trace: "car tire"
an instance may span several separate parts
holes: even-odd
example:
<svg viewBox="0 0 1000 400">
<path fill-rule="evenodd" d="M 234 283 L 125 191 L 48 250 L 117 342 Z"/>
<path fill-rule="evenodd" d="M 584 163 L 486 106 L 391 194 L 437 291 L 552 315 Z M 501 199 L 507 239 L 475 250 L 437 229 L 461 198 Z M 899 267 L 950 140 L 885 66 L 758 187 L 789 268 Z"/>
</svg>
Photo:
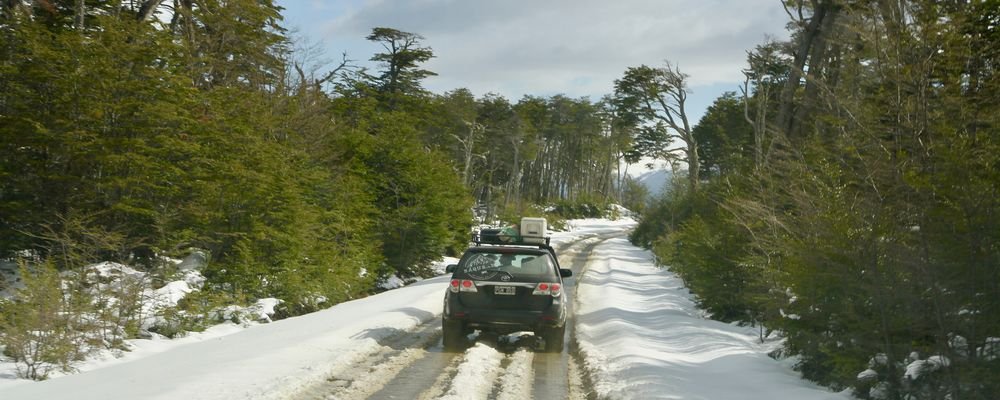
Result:
<svg viewBox="0 0 1000 400">
<path fill-rule="evenodd" d="M 565 330 L 565 325 L 560 327 L 546 328 L 541 331 L 541 336 L 545 343 L 544 351 L 548 353 L 558 353 L 562 352 L 564 346 Z"/>
<path fill-rule="evenodd" d="M 464 329 L 460 321 L 455 321 L 443 320 L 443 339 L 442 339 L 444 350 L 448 352 L 452 352 L 461 351 L 465 346 L 467 341 L 467 337 L 464 333 Z"/>
</svg>

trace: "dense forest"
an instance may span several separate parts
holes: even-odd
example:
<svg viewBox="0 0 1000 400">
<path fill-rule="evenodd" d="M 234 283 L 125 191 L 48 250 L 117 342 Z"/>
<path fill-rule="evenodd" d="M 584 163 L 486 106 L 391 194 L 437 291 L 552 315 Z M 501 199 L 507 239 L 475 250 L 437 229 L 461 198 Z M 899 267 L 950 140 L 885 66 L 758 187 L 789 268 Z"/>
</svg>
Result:
<svg viewBox="0 0 1000 400">
<path fill-rule="evenodd" d="M 613 105 L 585 99 L 526 97 L 514 103 L 496 94 L 477 98 L 465 88 L 435 95 L 421 88 L 421 79 L 434 74 L 420 65 L 434 56 L 419 34 L 377 27 L 366 39 L 383 45 L 386 51 L 370 57 L 380 66 L 374 72 L 345 61 L 338 65 L 306 65 L 281 26 L 280 8 L 268 1 L 189 1 L 132 1 L 69 1 L 5 2 L 0 27 L 4 38 L 0 100 L 3 136 L 0 248 L 3 258 L 26 255 L 51 261 L 59 270 L 98 260 L 126 261 L 153 267 L 157 256 L 198 248 L 211 253 L 214 281 L 232 291 L 250 295 L 291 291 L 304 271 L 327 277 L 326 265 L 340 265 L 346 272 L 331 282 L 308 279 L 325 288 L 347 285 L 361 266 L 386 265 L 387 271 L 414 277 L 429 261 L 464 244 L 475 206 L 505 217 L 540 211 L 531 206 L 588 202 L 599 204 L 620 198 L 620 162 L 628 149 L 627 130 L 614 128 Z"/>
<path fill-rule="evenodd" d="M 473 224 L 547 213 L 552 219 L 604 212 L 602 207 L 623 197 L 620 161 L 629 156 L 629 130 L 616 123 L 614 104 L 560 96 L 508 99 L 492 93 L 478 97 L 461 88 L 442 94 L 429 93 L 420 82 L 435 73 L 422 68 L 434 52 L 419 34 L 375 26 L 366 38 L 385 50 L 368 56 L 376 67 L 364 68 L 345 54 L 341 63 L 321 64 L 282 28 L 281 8 L 270 0 L 54 0 L 0 1 L 0 261 L 21 264 L 25 285 L 17 301 L 0 301 L 0 329 L 8 357 L 67 364 L 83 341 L 94 347 L 92 330 L 101 330 L 96 346 L 117 346 L 123 339 L 145 334 L 135 321 L 143 310 L 140 287 L 156 287 L 180 274 L 167 258 L 181 258 L 195 250 L 207 255 L 204 287 L 161 316 L 168 323 L 154 328 L 168 336 L 204 326 L 216 307 L 271 297 L 282 299 L 280 316 L 297 315 L 375 292 L 379 281 L 391 275 L 410 278 L 430 275 L 430 262 L 465 249 Z M 108 285 L 88 267 L 102 261 L 119 262 L 155 277 L 134 287 Z M 641 205 L 642 191 L 631 184 L 631 198 Z"/>
<path fill-rule="evenodd" d="M 653 248 L 660 261 L 681 275 L 713 318 L 759 324 L 762 335 L 778 330 L 785 338 L 783 353 L 799 357 L 797 367 L 806 377 L 837 389 L 852 388 L 856 396 L 867 399 L 997 399 L 1000 393 L 1000 197 L 1000 1 L 900 1 L 786 0 L 791 40 L 764 42 L 748 53 L 743 89 L 718 98 L 698 124 L 690 130 L 676 118 L 685 88 L 676 84 L 683 74 L 672 66 L 632 68 L 616 83 L 617 98 L 628 100 L 647 126 L 665 125 L 688 145 L 678 156 L 692 166 L 687 178 L 651 207 L 632 236 L 634 242 Z"/>
</svg>

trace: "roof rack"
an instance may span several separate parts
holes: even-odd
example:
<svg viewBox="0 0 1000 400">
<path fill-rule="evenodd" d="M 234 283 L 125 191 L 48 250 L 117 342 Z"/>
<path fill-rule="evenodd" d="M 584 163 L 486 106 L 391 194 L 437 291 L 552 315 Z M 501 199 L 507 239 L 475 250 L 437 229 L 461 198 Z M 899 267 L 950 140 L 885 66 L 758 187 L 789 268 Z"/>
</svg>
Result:
<svg viewBox="0 0 1000 400">
<path fill-rule="evenodd" d="M 502 229 L 483 229 L 472 234 L 472 242 L 478 246 L 483 245 L 497 245 L 520 246 L 530 246 L 534 247 L 545 246 L 550 246 L 551 237 L 531 236 L 523 236 L 509 233 Z"/>
<path fill-rule="evenodd" d="M 543 218 L 523 217 L 518 225 L 514 225 L 502 228 L 492 229 L 483 229 L 478 232 L 473 234 L 472 240 L 477 246 L 482 244 L 503 245 L 540 246 L 550 246 L 550 237 L 545 236 L 547 229 L 547 221 Z"/>
</svg>

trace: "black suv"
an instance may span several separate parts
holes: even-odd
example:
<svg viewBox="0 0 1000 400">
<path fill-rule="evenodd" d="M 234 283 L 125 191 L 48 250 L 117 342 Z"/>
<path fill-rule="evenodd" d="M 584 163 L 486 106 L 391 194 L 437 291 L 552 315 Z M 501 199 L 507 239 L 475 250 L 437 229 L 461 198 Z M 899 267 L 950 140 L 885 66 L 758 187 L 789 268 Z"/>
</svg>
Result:
<svg viewBox="0 0 1000 400">
<path fill-rule="evenodd" d="M 445 295 L 443 318 L 443 343 L 446 350 L 452 351 L 464 348 L 467 336 L 476 329 L 501 335 L 524 331 L 530 331 L 543 340 L 545 352 L 561 352 L 563 348 L 566 317 L 566 297 L 562 278 L 572 276 L 572 270 L 560 268 L 555 252 L 545 239 L 539 243 L 526 243 L 517 238 L 513 240 L 484 231 L 473 236 L 474 246 L 467 249 L 457 265 L 449 265 L 446 272 L 452 272 L 449 288 Z"/>
</svg>

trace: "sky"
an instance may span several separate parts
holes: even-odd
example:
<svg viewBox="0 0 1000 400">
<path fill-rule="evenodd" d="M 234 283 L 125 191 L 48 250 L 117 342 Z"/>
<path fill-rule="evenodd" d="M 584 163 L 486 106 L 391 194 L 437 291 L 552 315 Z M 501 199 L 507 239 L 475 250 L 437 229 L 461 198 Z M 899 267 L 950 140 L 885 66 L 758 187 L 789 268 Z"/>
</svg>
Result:
<svg viewBox="0 0 1000 400">
<path fill-rule="evenodd" d="M 787 39 L 786 25 L 788 18 L 778 0 L 367 0 L 277 0 L 284 10 L 284 25 L 313 53 L 323 53 L 313 59 L 339 63 L 343 52 L 358 64 L 372 66 L 367 60 L 382 48 L 364 39 L 374 27 L 388 27 L 421 35 L 436 56 L 424 66 L 439 75 L 425 80 L 425 87 L 436 94 L 465 87 L 478 96 L 493 92 L 514 102 L 526 95 L 550 97 L 559 93 L 573 98 L 588 97 L 594 101 L 613 91 L 613 83 L 629 67 L 642 65 L 661 66 L 668 60 L 689 75 L 689 121 L 696 122 L 713 100 L 726 91 L 737 91 L 743 80 L 746 51 L 770 38 Z"/>
<path fill-rule="evenodd" d="M 399 395 L 406 385 L 385 387 L 405 368 L 438 365 L 427 378 L 429 389 L 417 382 L 423 398 L 486 398 L 491 391 L 498 391 L 496 399 L 531 399 L 536 382 L 533 367 L 551 362 L 532 363 L 533 358 L 547 356 L 520 349 L 509 355 L 481 341 L 456 356 L 455 363 L 440 348 L 441 299 L 449 284 L 446 274 L 316 312 L 263 324 L 237 325 L 230 322 L 177 339 L 128 340 L 130 352 L 94 358 L 75 366 L 79 372 L 38 382 L 15 378 L 13 364 L 0 358 L 0 398 L 7 400 L 33 399 L 72 400 L 137 399 L 262 400 L 297 398 L 363 399 L 382 389 Z M 568 220 L 569 231 L 552 232 L 553 245 L 561 251 L 564 266 L 587 248 L 592 248 L 585 271 L 566 280 L 567 293 L 574 295 L 575 330 L 584 368 L 593 379 L 590 388 L 601 398 L 631 398 L 851 400 L 847 393 L 833 393 L 800 378 L 786 360 L 774 360 L 766 354 L 781 342 L 772 337 L 760 343 L 757 328 L 705 319 L 681 280 L 669 270 L 656 266 L 651 252 L 630 245 L 624 235 L 636 222 L 627 218 L 618 220 Z M 418 398 L 401 394 L 397 398 Z"/>
</svg>

